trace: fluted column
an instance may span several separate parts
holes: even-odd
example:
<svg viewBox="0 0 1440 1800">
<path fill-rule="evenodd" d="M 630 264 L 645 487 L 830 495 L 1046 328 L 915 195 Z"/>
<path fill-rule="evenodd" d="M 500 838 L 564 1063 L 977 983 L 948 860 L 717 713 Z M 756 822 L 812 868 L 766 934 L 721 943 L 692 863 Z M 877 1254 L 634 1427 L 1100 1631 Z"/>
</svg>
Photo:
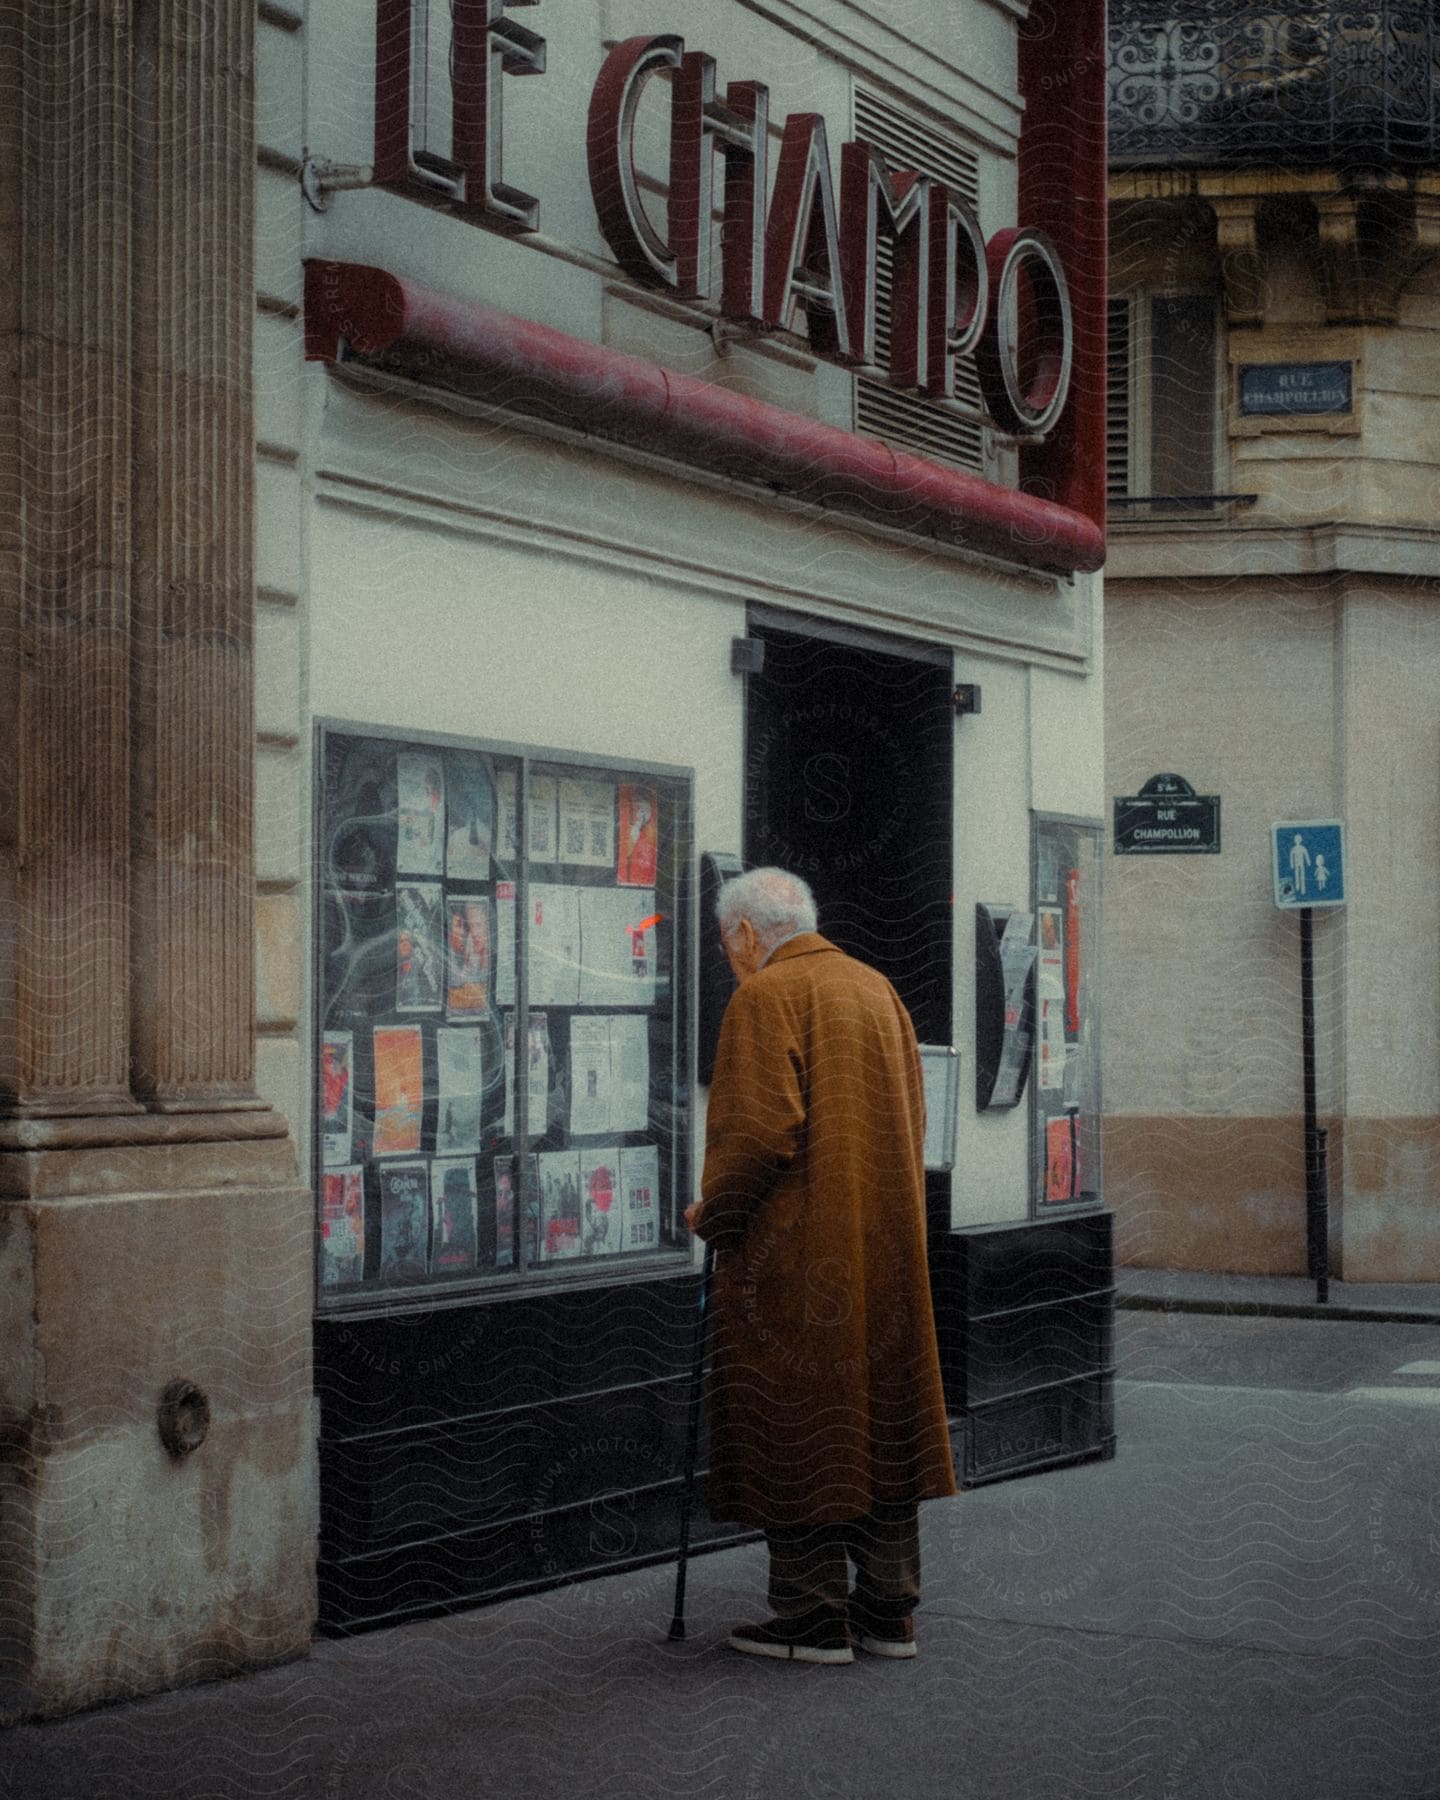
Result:
<svg viewBox="0 0 1440 1800">
<path fill-rule="evenodd" d="M 253 1105 L 254 932 L 253 925 L 253 445 L 251 343 L 253 310 L 254 0 L 140 0 L 137 19 L 133 606 L 134 787 L 132 996 L 135 1091 L 156 1111 L 186 1111 Z"/>
<path fill-rule="evenodd" d="M 0 808 L 0 1115 L 45 1117 L 134 1111 L 128 1085 L 129 759 L 131 381 L 130 374 L 131 45 L 126 9 L 102 0 L 0 6 L 0 204 L 4 249 L 0 278 Z"/>
</svg>

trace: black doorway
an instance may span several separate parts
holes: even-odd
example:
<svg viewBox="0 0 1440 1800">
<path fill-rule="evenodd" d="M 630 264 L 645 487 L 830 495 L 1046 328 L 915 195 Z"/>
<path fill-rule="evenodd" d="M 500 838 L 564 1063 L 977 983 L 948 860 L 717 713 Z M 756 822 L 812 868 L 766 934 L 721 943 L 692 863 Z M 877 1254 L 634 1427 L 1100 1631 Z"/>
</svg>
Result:
<svg viewBox="0 0 1440 1800">
<path fill-rule="evenodd" d="M 950 653 L 818 623 L 796 630 L 752 614 L 750 634 L 764 643 L 764 670 L 748 679 L 744 855 L 747 866 L 777 864 L 805 877 L 816 894 L 822 934 L 888 976 L 910 1012 L 921 1043 L 952 1043 L 953 824 L 953 671 Z"/>
</svg>

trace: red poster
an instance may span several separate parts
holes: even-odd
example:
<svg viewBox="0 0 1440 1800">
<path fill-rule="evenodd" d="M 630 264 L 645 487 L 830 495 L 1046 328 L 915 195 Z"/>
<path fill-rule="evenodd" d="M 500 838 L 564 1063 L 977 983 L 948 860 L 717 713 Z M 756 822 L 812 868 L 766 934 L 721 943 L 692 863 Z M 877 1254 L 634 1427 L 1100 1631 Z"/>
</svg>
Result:
<svg viewBox="0 0 1440 1800">
<path fill-rule="evenodd" d="M 421 1035 L 418 1025 L 374 1030 L 374 1091 L 375 1109 L 373 1155 L 378 1156 L 413 1154 L 420 1150 L 423 1100 L 423 1073 Z"/>
<path fill-rule="evenodd" d="M 1078 1170 L 1072 1117 L 1065 1115 L 1048 1120 L 1046 1126 L 1046 1202 L 1069 1202 L 1076 1197 L 1078 1186 Z"/>
<path fill-rule="evenodd" d="M 617 849 L 617 878 L 620 885 L 649 887 L 655 884 L 658 855 L 658 820 L 656 789 L 622 783 L 619 788 L 619 833 Z"/>
</svg>

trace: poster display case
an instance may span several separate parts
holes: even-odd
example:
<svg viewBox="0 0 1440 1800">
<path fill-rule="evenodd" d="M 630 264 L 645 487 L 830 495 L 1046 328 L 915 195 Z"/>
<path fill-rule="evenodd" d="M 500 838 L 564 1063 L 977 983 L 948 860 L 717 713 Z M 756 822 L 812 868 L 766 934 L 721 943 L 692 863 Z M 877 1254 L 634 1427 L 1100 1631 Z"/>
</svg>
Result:
<svg viewBox="0 0 1440 1800">
<path fill-rule="evenodd" d="M 614 765 L 537 749 L 323 722 L 317 728 L 316 1084 L 313 1162 L 317 1200 L 317 1293 L 321 1310 L 432 1303 L 447 1295 L 688 1261 L 688 1237 L 680 1217 L 689 1180 L 690 1098 L 683 962 L 691 796 L 690 771 L 642 764 Z"/>
<path fill-rule="evenodd" d="M 1035 923 L 1033 1076 L 1031 1082 L 1032 1137 L 1030 1207 L 1032 1218 L 1101 1202 L 1100 1120 L 1101 1096 L 1099 993 L 1101 822 L 1058 815 L 1032 814 L 1032 871 Z"/>
</svg>

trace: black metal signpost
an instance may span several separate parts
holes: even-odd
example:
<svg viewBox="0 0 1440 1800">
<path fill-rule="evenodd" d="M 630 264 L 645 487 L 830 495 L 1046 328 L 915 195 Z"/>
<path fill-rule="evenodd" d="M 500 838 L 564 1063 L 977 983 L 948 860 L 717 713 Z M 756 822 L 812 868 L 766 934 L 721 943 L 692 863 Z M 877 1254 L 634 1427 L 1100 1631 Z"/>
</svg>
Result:
<svg viewBox="0 0 1440 1800">
<path fill-rule="evenodd" d="M 1315 908 L 1334 908 L 1346 904 L 1346 869 L 1343 821 L 1336 820 L 1278 822 L 1272 825 L 1272 876 L 1275 904 L 1280 910 L 1300 912 L 1301 1001 L 1307 1275 L 1316 1282 L 1316 1303 L 1328 1303 L 1328 1191 L 1327 1134 L 1317 1126 L 1313 916 Z"/>
<path fill-rule="evenodd" d="M 1313 911 L 1309 906 L 1300 910 L 1301 942 L 1301 989 L 1307 1263 L 1307 1274 L 1316 1282 L 1316 1303 L 1328 1303 L 1328 1228 L 1326 1134 L 1317 1125 L 1313 944 Z"/>
</svg>

